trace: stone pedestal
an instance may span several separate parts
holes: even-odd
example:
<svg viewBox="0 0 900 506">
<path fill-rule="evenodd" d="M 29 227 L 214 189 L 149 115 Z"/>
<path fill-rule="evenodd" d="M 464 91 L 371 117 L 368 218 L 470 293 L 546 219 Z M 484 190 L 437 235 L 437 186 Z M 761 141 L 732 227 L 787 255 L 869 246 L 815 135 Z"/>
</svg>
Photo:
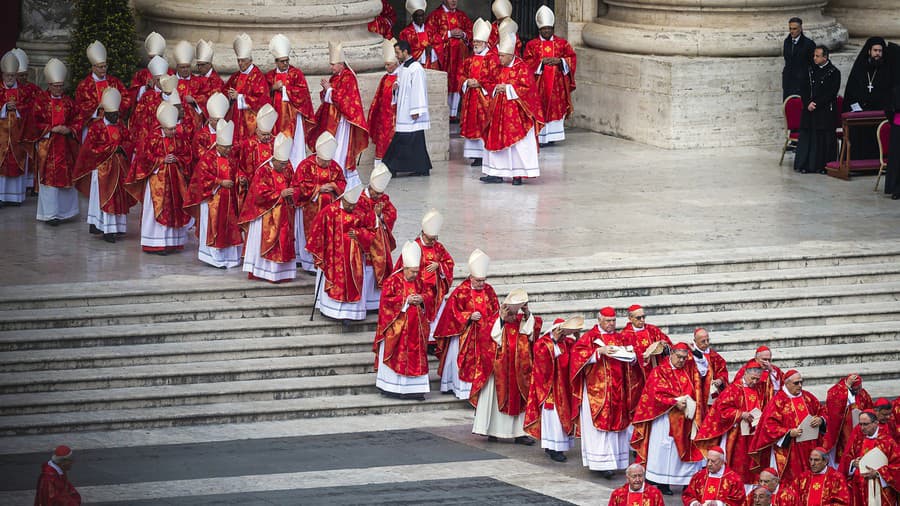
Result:
<svg viewBox="0 0 900 506">
<path fill-rule="evenodd" d="M 900 0 L 831 0 L 826 11 L 828 15 L 835 17 L 841 24 L 847 28 L 851 37 L 856 38 L 866 38 L 872 36 L 880 36 L 890 41 L 897 42 L 900 37 Z"/>
<path fill-rule="evenodd" d="M 71 35 L 73 27 L 73 6 L 70 0 L 22 0 L 22 25 L 17 46 L 25 51 L 29 57 L 29 79 L 40 85 L 44 85 L 43 67 L 50 58 L 56 58 L 65 61 L 69 51 Z"/>
</svg>

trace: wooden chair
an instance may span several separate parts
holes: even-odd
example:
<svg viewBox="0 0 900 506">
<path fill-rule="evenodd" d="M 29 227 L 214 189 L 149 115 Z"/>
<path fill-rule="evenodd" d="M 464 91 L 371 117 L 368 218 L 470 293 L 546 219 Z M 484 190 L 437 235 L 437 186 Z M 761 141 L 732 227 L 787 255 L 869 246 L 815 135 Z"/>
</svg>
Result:
<svg viewBox="0 0 900 506">
<path fill-rule="evenodd" d="M 786 97 L 783 103 L 783 112 L 785 120 L 785 142 L 782 151 L 779 165 L 782 165 L 785 154 L 790 147 L 796 148 L 799 137 L 799 131 L 802 114 L 803 104 L 800 95 L 791 95 Z"/>
<path fill-rule="evenodd" d="M 887 163 L 889 153 L 888 153 L 891 125 L 889 121 L 885 120 L 878 125 L 877 132 L 877 137 L 879 148 L 879 158 L 880 164 L 876 179 L 874 191 L 878 192 L 878 187 L 881 177 L 885 170 Z"/>
</svg>

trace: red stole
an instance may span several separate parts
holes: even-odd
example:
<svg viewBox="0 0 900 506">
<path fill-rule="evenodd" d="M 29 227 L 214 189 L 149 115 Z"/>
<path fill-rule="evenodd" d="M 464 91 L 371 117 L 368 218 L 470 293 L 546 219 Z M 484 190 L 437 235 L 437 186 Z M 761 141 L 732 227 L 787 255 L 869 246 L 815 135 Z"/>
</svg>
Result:
<svg viewBox="0 0 900 506">
<path fill-rule="evenodd" d="M 223 156 L 219 156 L 217 159 L 217 177 L 220 181 L 223 180 L 232 180 L 231 169 L 230 164 L 227 157 Z"/>
<path fill-rule="evenodd" d="M 759 392 L 756 387 L 751 387 L 743 386 L 744 400 L 744 411 L 751 412 L 754 408 L 758 408 L 761 410 L 760 400 L 759 396 Z"/>
<path fill-rule="evenodd" d="M 820 474 L 813 474 L 810 481 L 809 491 L 806 506 L 826 506 L 822 503 L 824 491 L 825 481 L 827 473 L 823 472 Z"/>
<path fill-rule="evenodd" d="M 629 490 L 627 498 L 627 506 L 643 506 L 643 498 L 644 492 L 633 492 Z"/>
<path fill-rule="evenodd" d="M 809 411 L 804 398 L 801 394 L 800 396 L 790 398 L 793 410 L 797 418 L 796 419 L 798 423 L 802 422 L 809 414 Z"/>
<path fill-rule="evenodd" d="M 717 500 L 718 495 L 721 484 L 721 477 L 713 477 L 708 474 L 707 475 L 702 492 L 702 501 Z"/>
</svg>

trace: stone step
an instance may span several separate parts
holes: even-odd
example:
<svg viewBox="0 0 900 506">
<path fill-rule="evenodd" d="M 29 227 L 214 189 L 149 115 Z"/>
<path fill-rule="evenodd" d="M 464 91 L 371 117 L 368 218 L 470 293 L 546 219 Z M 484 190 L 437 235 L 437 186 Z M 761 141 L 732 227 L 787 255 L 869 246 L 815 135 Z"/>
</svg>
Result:
<svg viewBox="0 0 900 506">
<path fill-rule="evenodd" d="M 0 330 L 19 330 L 193 321 L 291 316 L 310 314 L 314 295 L 304 294 L 217 300 L 199 300 L 128 305 L 124 304 L 68 308 L 0 311 Z M 857 282 L 845 285 L 761 289 L 663 295 L 641 296 L 641 302 L 648 311 L 658 314 L 704 312 L 737 309 L 759 309 L 775 307 L 792 307 L 808 305 L 832 305 L 847 302 L 879 302 L 900 300 L 900 281 L 890 282 Z M 593 300 L 621 308 L 627 307 L 635 300 L 634 296 L 605 298 L 599 294 L 606 292 L 597 287 L 607 281 L 600 280 L 569 283 L 542 283 L 525 285 L 534 303 L 564 300 Z M 507 291 L 513 287 L 500 286 L 500 290 Z"/>
<path fill-rule="evenodd" d="M 897 396 L 897 379 L 883 380 L 870 380 L 868 377 L 864 379 L 863 387 L 870 395 L 875 400 L 882 397 L 892 399 Z M 804 384 L 804 389 L 809 391 L 815 395 L 820 401 L 824 403 L 826 399 L 828 389 L 836 383 L 840 379 L 836 377 L 833 381 L 813 384 L 808 387 Z"/>
<path fill-rule="evenodd" d="M 891 321 L 804 326 L 779 328 L 716 331 L 710 335 L 714 348 L 720 351 L 754 350 L 761 345 L 769 346 L 777 355 L 779 349 L 787 347 L 805 347 L 809 349 L 827 344 L 854 343 L 893 341 L 900 339 L 900 319 Z M 677 336 L 679 340 L 687 341 L 691 339 L 690 335 Z"/>
<path fill-rule="evenodd" d="M 453 396 L 430 393 L 425 401 L 413 401 L 393 399 L 376 394 L 343 395 L 264 401 L 206 404 L 146 409 L 101 410 L 60 413 L 48 417 L 43 413 L 0 417 L 0 436 L 88 431 L 167 427 L 206 424 L 244 423 L 305 418 L 416 412 L 443 409 L 459 409 L 469 405 Z"/>
<path fill-rule="evenodd" d="M 895 364 L 888 372 L 895 372 L 900 377 L 900 341 L 888 341 L 884 342 L 866 342 L 850 344 L 833 344 L 787 348 L 778 348 L 773 351 L 773 358 L 778 366 L 784 370 L 791 369 L 801 370 L 806 367 L 813 367 L 842 364 L 865 364 L 873 361 L 884 362 L 894 360 Z M 755 347 L 748 347 L 737 351 L 725 351 L 719 352 L 729 365 L 729 369 L 737 370 L 745 363 L 754 357 Z"/>
</svg>

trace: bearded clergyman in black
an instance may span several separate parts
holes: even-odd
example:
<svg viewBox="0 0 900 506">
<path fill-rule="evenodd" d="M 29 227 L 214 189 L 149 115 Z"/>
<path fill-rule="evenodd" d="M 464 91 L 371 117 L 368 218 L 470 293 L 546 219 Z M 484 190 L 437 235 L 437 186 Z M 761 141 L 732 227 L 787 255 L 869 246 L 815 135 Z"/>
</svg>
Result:
<svg viewBox="0 0 900 506">
<path fill-rule="evenodd" d="M 888 61 L 885 57 L 886 42 L 882 37 L 871 37 L 866 42 L 852 66 L 844 94 L 843 108 L 844 112 L 856 110 L 871 111 L 887 109 L 891 101 L 892 79 L 890 66 L 893 62 Z M 850 136 L 851 160 L 878 159 L 879 155 L 876 127 L 858 127 L 851 129 Z"/>
<path fill-rule="evenodd" d="M 794 163 L 794 170 L 804 173 L 825 173 L 825 163 L 837 159 L 835 129 L 836 107 L 836 98 L 840 89 L 841 73 L 829 60 L 829 51 L 827 47 L 820 45 L 814 49 L 813 64 L 809 70 L 809 94 L 802 97 L 804 107 L 800 127 L 799 136 Z"/>
</svg>

